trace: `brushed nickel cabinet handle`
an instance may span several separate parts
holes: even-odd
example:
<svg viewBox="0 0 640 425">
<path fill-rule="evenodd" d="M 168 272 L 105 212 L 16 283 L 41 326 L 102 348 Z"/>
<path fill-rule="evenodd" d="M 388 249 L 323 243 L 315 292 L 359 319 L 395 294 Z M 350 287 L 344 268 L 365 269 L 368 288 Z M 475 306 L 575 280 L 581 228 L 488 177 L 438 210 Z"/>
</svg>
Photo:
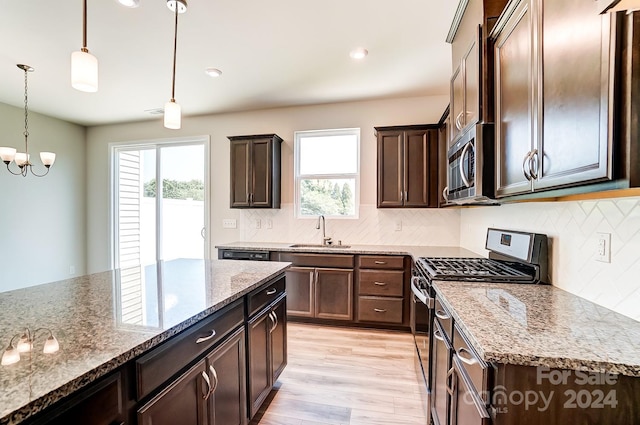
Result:
<svg viewBox="0 0 640 425">
<path fill-rule="evenodd" d="M 448 198 L 448 186 L 444 188 L 442 193 L 443 199 L 447 202 L 449 201 Z"/>
<path fill-rule="evenodd" d="M 196 344 L 199 344 L 207 341 L 211 339 L 216 335 L 216 331 L 212 329 L 210 335 L 209 335 L 205 337 L 201 337 L 196 340 Z"/>
<path fill-rule="evenodd" d="M 388 310 L 384 309 L 374 308 L 374 311 L 377 313 L 384 313 Z"/>
<path fill-rule="evenodd" d="M 529 156 L 529 173 L 532 179 L 537 180 L 538 176 L 537 169 L 537 162 L 536 158 L 538 154 L 538 150 L 534 148 Z M 535 167 L 535 172 L 534 170 Z"/>
<path fill-rule="evenodd" d="M 201 375 L 206 383 L 207 385 L 207 390 L 203 397 L 204 400 L 208 399 L 211 393 L 211 382 L 209 376 L 203 371 L 202 370 Z"/>
<path fill-rule="evenodd" d="M 272 295 L 276 293 L 278 291 L 274 288 L 267 290 L 266 294 L 268 295 Z"/>
<path fill-rule="evenodd" d="M 218 386 L 219 381 L 217 373 L 215 369 L 211 364 L 209 367 L 210 372 L 211 372 L 214 379 L 214 383 L 210 392 L 212 394 L 215 392 Z"/>
<path fill-rule="evenodd" d="M 388 284 L 385 282 L 380 282 L 376 281 L 375 280 L 374 285 L 379 286 L 385 286 Z"/>
<path fill-rule="evenodd" d="M 528 151 L 523 160 L 522 169 L 523 173 L 525 177 L 528 181 L 531 181 L 531 176 L 528 174 L 526 166 L 527 163 L 530 159 L 531 151 Z"/>
<path fill-rule="evenodd" d="M 448 320 L 452 317 L 451 316 L 447 314 L 442 310 L 436 310 L 435 313 L 436 317 L 442 320 Z"/>
<path fill-rule="evenodd" d="M 453 375 L 456 374 L 454 367 L 450 367 L 452 368 L 448 371 L 446 378 L 446 389 L 448 393 L 452 396 L 453 396 L 456 389 L 456 380 L 453 379 Z M 449 384 L 451 381 L 451 385 Z"/>
<path fill-rule="evenodd" d="M 456 354 L 457 358 L 462 362 L 468 365 L 473 365 L 478 363 L 478 360 L 475 358 L 474 354 L 465 348 L 461 347 L 457 350 Z"/>
<path fill-rule="evenodd" d="M 439 330 L 435 330 L 433 334 L 435 338 L 441 341 L 444 341 L 444 339 Z"/>
<path fill-rule="evenodd" d="M 388 263 L 385 261 L 376 261 L 378 260 L 374 261 L 374 264 L 379 265 L 384 265 Z"/>
</svg>

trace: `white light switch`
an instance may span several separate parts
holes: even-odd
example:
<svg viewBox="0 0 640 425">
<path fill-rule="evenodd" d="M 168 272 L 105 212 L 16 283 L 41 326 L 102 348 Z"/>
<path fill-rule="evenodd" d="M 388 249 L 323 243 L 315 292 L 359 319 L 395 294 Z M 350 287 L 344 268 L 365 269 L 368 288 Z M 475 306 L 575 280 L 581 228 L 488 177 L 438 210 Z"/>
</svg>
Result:
<svg viewBox="0 0 640 425">
<path fill-rule="evenodd" d="M 266 219 L 266 223 L 265 225 L 266 229 L 271 229 L 273 228 L 273 224 L 272 219 Z"/>
<path fill-rule="evenodd" d="M 237 223 L 236 219 L 223 219 L 222 223 L 222 227 L 224 228 L 233 229 L 237 228 Z"/>
<path fill-rule="evenodd" d="M 401 220 L 397 220 L 395 223 L 395 231 L 402 231 L 402 222 Z"/>
<path fill-rule="evenodd" d="M 609 263 L 611 262 L 611 233 L 597 233 L 597 249 L 595 259 L 598 261 Z"/>
<path fill-rule="evenodd" d="M 255 219 L 255 228 L 257 229 L 261 229 L 262 225 L 261 227 L 262 222 L 261 224 L 261 219 Z"/>
</svg>

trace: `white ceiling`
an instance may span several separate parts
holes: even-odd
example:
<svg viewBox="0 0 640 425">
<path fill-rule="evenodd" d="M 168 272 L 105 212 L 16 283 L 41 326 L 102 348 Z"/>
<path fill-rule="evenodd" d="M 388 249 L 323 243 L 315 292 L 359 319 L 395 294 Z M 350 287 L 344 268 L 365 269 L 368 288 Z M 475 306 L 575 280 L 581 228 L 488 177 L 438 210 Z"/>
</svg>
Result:
<svg viewBox="0 0 640 425">
<path fill-rule="evenodd" d="M 444 42 L 457 5 L 456 0 L 189 0 L 189 11 L 179 16 L 176 95 L 185 116 L 285 106 L 395 97 L 447 94 L 451 63 L 450 45 Z M 140 8 L 128 9 L 113 0 L 88 0 L 88 48 L 99 60 L 99 90 L 96 94 L 79 92 L 70 87 L 70 55 L 82 45 L 82 0 L 1 0 L 0 5 L 0 102 L 23 107 L 23 72 L 14 65 L 24 63 L 36 68 L 29 76 L 29 106 L 31 110 L 84 125 L 92 125 L 159 118 L 144 111 L 163 107 L 170 97 L 174 17 L 163 0 L 140 0 Z M 349 57 L 349 51 L 358 46 L 366 47 L 370 54 L 364 61 L 356 62 Z M 203 73 L 206 67 L 220 68 L 224 75 L 214 79 Z"/>
</svg>

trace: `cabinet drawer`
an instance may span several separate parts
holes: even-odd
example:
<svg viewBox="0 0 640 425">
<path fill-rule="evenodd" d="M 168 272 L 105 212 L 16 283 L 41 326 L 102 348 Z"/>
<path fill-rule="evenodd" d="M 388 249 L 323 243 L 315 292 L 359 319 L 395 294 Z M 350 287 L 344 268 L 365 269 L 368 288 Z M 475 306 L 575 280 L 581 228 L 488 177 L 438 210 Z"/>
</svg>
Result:
<svg viewBox="0 0 640 425">
<path fill-rule="evenodd" d="M 234 329 L 244 322 L 243 300 L 238 300 L 229 306 L 192 326 L 136 360 L 137 390 L 137 400 L 143 398 L 221 340 Z"/>
<path fill-rule="evenodd" d="M 354 268 L 354 255 L 335 255 L 295 253 L 283 252 L 280 255 L 280 261 L 285 262 L 291 262 L 294 266 L 307 267 L 319 267 L 342 268 Z"/>
<path fill-rule="evenodd" d="M 404 257 L 400 256 L 359 256 L 359 268 L 380 269 L 404 269 Z"/>
<path fill-rule="evenodd" d="M 391 271 L 383 270 L 379 271 L 375 270 L 360 270 L 359 289 L 359 295 L 366 295 L 392 296 L 403 297 L 403 289 L 404 271 Z"/>
<path fill-rule="evenodd" d="M 483 360 L 482 361 L 467 341 L 458 328 L 458 326 L 454 326 L 453 343 L 453 356 L 458 359 L 471 382 L 476 392 L 486 399 L 486 391 L 488 375 L 488 366 Z M 484 401 L 488 403 L 489 400 Z"/>
<path fill-rule="evenodd" d="M 358 321 L 379 322 L 398 324 L 402 323 L 402 315 L 403 300 L 401 299 L 377 297 L 361 296 L 359 298 L 358 311 Z"/>
<path fill-rule="evenodd" d="M 260 287 L 250 293 L 247 297 L 247 315 L 250 317 L 274 301 L 285 292 L 285 278 L 284 276 L 276 281 Z"/>
<path fill-rule="evenodd" d="M 451 315 L 445 307 L 443 306 L 439 296 L 436 296 L 434 314 L 435 312 L 435 320 L 438 321 L 444 332 L 444 336 L 449 343 L 453 342 L 452 341 L 453 333 L 453 320 Z"/>
</svg>

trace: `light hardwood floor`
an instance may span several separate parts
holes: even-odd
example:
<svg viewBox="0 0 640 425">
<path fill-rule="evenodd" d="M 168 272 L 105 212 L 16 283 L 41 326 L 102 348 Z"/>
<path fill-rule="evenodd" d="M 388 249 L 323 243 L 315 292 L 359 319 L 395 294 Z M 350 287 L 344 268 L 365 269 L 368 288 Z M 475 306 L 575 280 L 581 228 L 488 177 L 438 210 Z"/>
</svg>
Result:
<svg viewBox="0 0 640 425">
<path fill-rule="evenodd" d="M 329 327 L 288 322 L 288 364 L 267 400 L 250 425 L 426 425 L 426 418 L 421 389 L 423 385 L 416 370 L 414 342 L 410 333 Z"/>
</svg>

